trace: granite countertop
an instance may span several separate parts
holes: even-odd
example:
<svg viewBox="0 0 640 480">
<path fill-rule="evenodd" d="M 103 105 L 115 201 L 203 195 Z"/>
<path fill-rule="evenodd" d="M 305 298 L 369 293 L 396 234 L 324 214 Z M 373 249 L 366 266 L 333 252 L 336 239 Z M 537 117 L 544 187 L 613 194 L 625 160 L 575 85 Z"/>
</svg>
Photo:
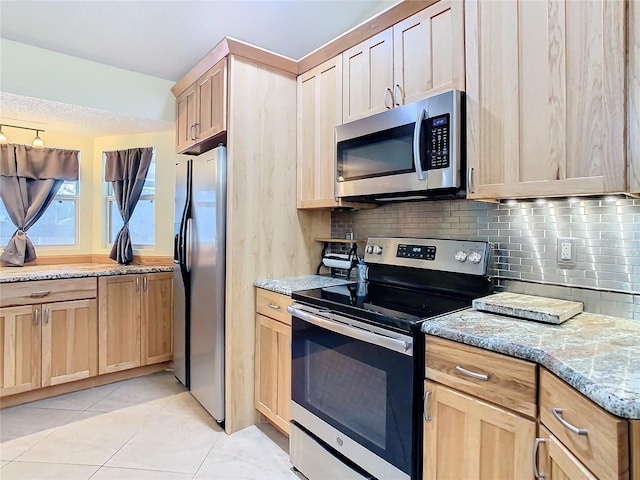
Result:
<svg viewBox="0 0 640 480">
<path fill-rule="evenodd" d="M 545 367 L 590 399 L 612 414 L 629 419 L 640 419 L 640 322 L 597 314 L 581 313 L 559 325 L 546 324 L 478 311 L 472 308 L 443 316 L 423 323 L 422 329 L 424 333 L 448 339 L 537 363 Z"/>
<path fill-rule="evenodd" d="M 136 274 L 166 272 L 170 272 L 174 270 L 172 265 L 159 266 L 157 265 L 120 265 L 115 263 L 111 264 L 77 263 L 79 264 L 51 265 L 41 265 L 18 267 L 0 267 L 0 283 L 6 283 L 27 281 L 71 278 Z"/>
<path fill-rule="evenodd" d="M 258 280 L 254 281 L 254 286 L 287 295 L 291 295 L 292 291 L 302 290 L 354 283 L 353 281 L 342 278 L 336 278 L 318 275 L 306 275 L 276 279 Z"/>
</svg>

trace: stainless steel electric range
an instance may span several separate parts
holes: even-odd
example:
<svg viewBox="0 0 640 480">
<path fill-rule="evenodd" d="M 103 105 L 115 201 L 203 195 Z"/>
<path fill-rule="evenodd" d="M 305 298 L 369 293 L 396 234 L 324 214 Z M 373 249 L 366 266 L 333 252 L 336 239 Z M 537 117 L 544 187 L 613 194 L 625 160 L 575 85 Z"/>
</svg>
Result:
<svg viewBox="0 0 640 480">
<path fill-rule="evenodd" d="M 381 480 L 398 479 L 419 479 L 422 475 L 422 405 L 424 366 L 424 337 L 420 331 L 421 323 L 436 316 L 469 307 L 473 298 L 492 292 L 492 279 L 486 274 L 492 262 L 492 246 L 485 242 L 414 238 L 369 238 L 365 252 L 365 262 L 369 267 L 368 282 L 293 292 L 293 303 L 288 309 L 292 316 L 292 395 L 290 453 L 294 468 L 311 480 L 376 478 Z"/>
</svg>

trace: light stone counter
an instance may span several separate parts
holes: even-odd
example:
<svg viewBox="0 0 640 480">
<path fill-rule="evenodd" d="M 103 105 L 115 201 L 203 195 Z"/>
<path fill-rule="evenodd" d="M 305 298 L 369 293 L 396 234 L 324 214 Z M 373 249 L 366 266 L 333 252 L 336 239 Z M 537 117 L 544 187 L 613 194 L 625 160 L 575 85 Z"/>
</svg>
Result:
<svg viewBox="0 0 640 480">
<path fill-rule="evenodd" d="M 172 272 L 174 266 L 140 265 L 99 264 L 87 263 L 80 263 L 76 264 L 56 265 L 41 265 L 18 267 L 0 267 L 0 283 L 20 282 L 25 281 L 88 277 L 151 273 L 166 272 Z"/>
<path fill-rule="evenodd" d="M 254 282 L 254 286 L 272 291 L 278 293 L 289 295 L 294 291 L 348 284 L 355 282 L 342 278 L 336 278 L 318 275 L 305 275 L 303 276 L 290 277 L 278 279 L 258 280 Z"/>
<path fill-rule="evenodd" d="M 631 419 L 640 419 L 640 322 L 598 314 L 584 313 L 579 314 L 560 325 L 545 324 L 469 309 L 440 317 L 423 323 L 422 332 L 530 361 L 540 364 L 609 412 L 620 417 Z"/>
</svg>

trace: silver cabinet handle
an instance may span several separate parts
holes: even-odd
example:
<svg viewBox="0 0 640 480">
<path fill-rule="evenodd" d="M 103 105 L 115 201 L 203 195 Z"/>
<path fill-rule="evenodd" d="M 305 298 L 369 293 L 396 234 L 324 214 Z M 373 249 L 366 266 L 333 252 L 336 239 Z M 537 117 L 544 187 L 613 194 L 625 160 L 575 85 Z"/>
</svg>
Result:
<svg viewBox="0 0 640 480">
<path fill-rule="evenodd" d="M 143 279 L 143 289 L 146 293 L 147 289 L 147 285 L 148 283 L 147 276 L 144 276 Z"/>
<path fill-rule="evenodd" d="M 190 128 L 190 134 L 191 140 L 196 140 L 195 134 L 194 131 L 195 128 L 195 124 L 192 124 Z"/>
<path fill-rule="evenodd" d="M 38 308 L 36 308 L 34 314 L 34 324 L 37 325 L 39 324 L 40 318 L 40 309 Z"/>
<path fill-rule="evenodd" d="M 50 319 L 50 310 L 49 308 L 45 308 L 44 321 L 45 324 L 48 324 Z"/>
<path fill-rule="evenodd" d="M 399 100 L 402 100 L 402 104 L 404 104 L 404 100 L 402 92 L 402 89 L 399 84 L 395 84 L 395 85 L 393 89 L 393 93 L 394 105 L 396 106 L 400 106 Z M 396 89 L 399 93 L 399 94 L 396 98 Z"/>
<path fill-rule="evenodd" d="M 35 291 L 31 292 L 30 297 L 33 298 L 41 298 L 49 295 L 50 293 L 51 295 L 51 290 L 43 290 L 39 291 Z"/>
<path fill-rule="evenodd" d="M 552 411 L 553 416 L 566 428 L 575 434 L 582 435 L 586 436 L 588 433 L 588 429 L 578 428 L 568 422 L 562 417 L 563 409 L 559 408 L 553 408 Z"/>
<path fill-rule="evenodd" d="M 459 365 L 456 365 L 455 369 L 459 372 L 463 374 L 478 380 L 488 381 L 491 375 L 487 374 L 483 374 L 474 372 L 467 369 Z"/>
<path fill-rule="evenodd" d="M 193 140 L 197 140 L 198 138 L 198 131 L 199 123 L 195 123 L 194 126 L 194 130 L 195 134 Z"/>
<path fill-rule="evenodd" d="M 138 277 L 136 277 L 136 291 L 139 291 L 140 287 L 140 278 Z"/>
<path fill-rule="evenodd" d="M 423 404 L 423 421 L 426 422 L 431 421 L 432 417 L 428 415 L 428 401 L 429 397 L 432 393 L 431 389 L 430 391 L 425 391 L 424 395 Z"/>
<path fill-rule="evenodd" d="M 467 189 L 470 193 L 474 193 L 473 182 L 473 167 L 469 167 L 467 170 Z"/>
<path fill-rule="evenodd" d="M 536 438 L 534 442 L 532 453 L 532 460 L 534 475 L 536 479 L 545 478 L 547 477 L 547 473 L 540 472 L 538 469 L 538 465 L 537 456 L 540 444 L 548 442 L 543 438 Z"/>
<path fill-rule="evenodd" d="M 273 308 L 271 309 L 279 310 L 281 307 L 277 305 L 273 304 L 269 302 L 268 304 L 267 302 L 268 307 Z"/>
<path fill-rule="evenodd" d="M 386 88 L 384 95 L 384 105 L 386 108 L 387 109 L 391 109 L 393 105 L 393 93 L 391 89 L 392 88 Z M 389 106 L 388 101 L 388 97 L 390 94 L 392 101 L 392 106 Z"/>
</svg>

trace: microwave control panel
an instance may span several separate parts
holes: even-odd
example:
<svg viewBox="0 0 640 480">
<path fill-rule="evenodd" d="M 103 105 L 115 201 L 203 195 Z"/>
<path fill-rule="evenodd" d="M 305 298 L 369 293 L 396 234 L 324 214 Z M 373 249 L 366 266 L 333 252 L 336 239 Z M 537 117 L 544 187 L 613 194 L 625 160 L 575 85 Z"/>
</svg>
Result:
<svg viewBox="0 0 640 480">
<path fill-rule="evenodd" d="M 445 114 L 429 118 L 427 122 L 427 130 L 429 146 L 428 164 L 427 167 L 428 170 L 433 169 L 448 168 L 450 165 L 450 155 L 449 151 L 450 145 L 450 114 Z"/>
</svg>

